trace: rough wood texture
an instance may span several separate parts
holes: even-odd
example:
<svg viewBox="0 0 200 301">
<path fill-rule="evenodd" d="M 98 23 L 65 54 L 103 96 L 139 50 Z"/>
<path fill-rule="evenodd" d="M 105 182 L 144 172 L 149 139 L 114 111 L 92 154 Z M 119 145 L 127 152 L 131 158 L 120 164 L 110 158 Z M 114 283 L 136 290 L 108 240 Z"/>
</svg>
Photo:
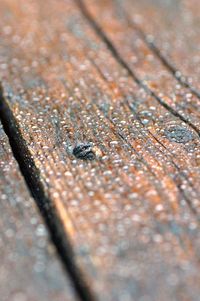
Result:
<svg viewBox="0 0 200 301">
<path fill-rule="evenodd" d="M 132 74 L 132 76 L 142 82 L 146 89 L 153 93 L 155 98 L 169 109 L 179 116 L 182 120 L 188 123 L 200 134 L 200 109 L 199 111 L 200 97 L 192 94 L 190 89 L 187 89 L 181 86 L 173 74 L 166 67 L 161 60 L 149 46 L 147 42 L 145 43 L 141 30 L 139 33 L 137 27 L 135 27 L 133 22 L 131 22 L 131 16 L 134 20 L 134 16 L 130 11 L 134 12 L 135 5 L 133 1 L 129 1 L 129 6 L 126 7 L 123 1 L 104 1 L 101 4 L 97 1 L 85 1 L 89 9 L 95 20 L 99 23 L 100 28 L 105 32 L 110 41 L 117 51 L 119 57 L 127 66 Z M 177 45 L 181 40 L 181 33 L 180 36 L 180 41 L 177 37 L 173 37 L 174 30 L 171 34 L 171 26 L 167 32 L 175 42 L 170 44 L 172 49 L 174 45 L 176 55 L 180 57 L 180 50 Z M 164 31 L 166 30 L 166 26 L 162 26 L 162 22 L 160 22 L 160 32 L 158 29 L 158 24 L 154 24 L 155 29 L 154 34 L 155 35 L 162 36 Z M 156 18 L 151 18 L 151 16 L 148 9 L 144 15 L 144 22 L 152 24 L 155 22 Z M 192 67 L 192 63 L 191 61 L 190 71 L 190 75 L 198 80 L 198 69 L 195 76 L 191 71 Z M 143 10 L 145 11 L 145 3 L 149 1 L 142 1 L 143 5 Z M 158 6 L 160 5 L 154 6 L 155 10 L 159 12 Z M 189 66 L 190 57 L 186 61 Z M 153 7 L 153 4 L 146 5 L 148 7 Z M 138 4 L 136 6 L 142 6 L 142 4 Z M 172 12 L 172 7 L 168 10 Z M 183 66 L 187 65 L 183 61 Z M 159 33 L 156 35 L 156 29 Z M 192 61 L 193 55 L 190 60 Z"/>
<path fill-rule="evenodd" d="M 185 96 L 191 91 L 184 87 L 177 87 L 177 81 L 156 56 L 152 53 L 138 34 L 118 12 L 118 3 L 110 1 L 84 1 L 87 8 L 78 1 L 63 0 L 59 1 L 51 0 L 47 1 L 3 0 L 0 5 L 1 11 L 0 23 L 2 28 L 0 56 L 1 63 L 0 67 L 4 94 L 1 103 L 5 119 L 10 115 L 15 125 L 11 130 L 21 137 L 27 150 L 27 157 L 31 155 L 44 191 L 61 221 L 74 250 L 73 259 L 90 291 L 88 300 L 98 299 L 103 301 L 156 300 L 167 301 L 188 300 L 197 301 L 200 293 L 199 266 L 199 251 L 200 244 L 199 221 L 200 172 L 199 133 L 200 128 L 197 95 L 190 96 L 191 101 L 186 101 Z M 96 160 L 88 161 L 78 159 L 72 154 L 75 144 L 92 141 L 99 150 L 100 155 Z"/>
<path fill-rule="evenodd" d="M 200 96 L 199 72 L 200 70 L 199 58 L 200 42 L 199 35 L 200 37 L 200 4 L 198 0 L 187 0 L 179 1 L 181 0 L 170 1 L 154 0 L 148 1 L 144 0 L 140 1 L 131 1 L 121 1 L 121 10 L 123 7 L 132 22 L 137 24 L 140 29 L 146 34 L 147 41 L 151 47 L 157 47 L 153 51 L 159 50 L 158 55 L 161 55 L 161 59 L 169 66 L 172 72 L 180 81 L 187 82 L 194 91 L 196 95 Z M 116 1 L 115 4 L 119 5 L 120 1 Z M 145 21 L 149 19 L 149 23 Z"/>
<path fill-rule="evenodd" d="M 48 239 L 47 231 L 39 215 L 33 199 L 31 198 L 9 146 L 8 140 L 0 123 L 0 187 L 1 191 L 0 200 L 0 206 L 1 210 L 0 219 L 0 258 L 1 262 L 0 267 L 0 299 L 3 301 L 39 301 L 55 300 L 58 301 L 68 301 L 75 300 L 70 286 L 55 253 L 54 247 L 50 243 Z"/>
</svg>

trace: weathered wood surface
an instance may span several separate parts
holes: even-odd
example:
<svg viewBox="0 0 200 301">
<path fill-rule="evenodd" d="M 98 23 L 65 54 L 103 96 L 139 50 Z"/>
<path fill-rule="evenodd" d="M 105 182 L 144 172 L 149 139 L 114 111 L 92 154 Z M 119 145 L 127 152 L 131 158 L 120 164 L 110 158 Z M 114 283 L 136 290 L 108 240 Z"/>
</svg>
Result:
<svg viewBox="0 0 200 301">
<path fill-rule="evenodd" d="M 199 253 L 200 241 L 199 224 L 200 168 L 199 137 L 200 125 L 197 95 L 186 96 L 191 93 L 189 88 L 177 86 L 177 81 L 171 73 L 148 47 L 136 29 L 127 25 L 127 19 L 119 11 L 119 3 L 115 1 L 84 1 L 85 5 L 75 5 L 83 2 L 66 0 L 57 1 L 53 0 L 46 1 L 2 0 L 0 5 L 1 11 L 0 25 L 2 30 L 0 56 L 2 85 L 4 90 L 1 102 L 1 108 L 4 120 L 12 119 L 13 125 L 10 129 L 10 133 L 20 140 L 25 151 L 21 153 L 21 159 L 25 153 L 27 157 L 24 161 L 28 173 L 28 158 L 36 168 L 41 185 L 38 189 L 49 201 L 59 219 L 73 248 L 73 261 L 81 276 L 79 280 L 88 300 L 164 300 L 198 300 L 200 291 L 199 268 Z M 74 147 L 78 142 L 92 142 L 102 151 L 100 157 L 93 161 L 83 161 L 75 158 L 72 153 Z"/>
<path fill-rule="evenodd" d="M 0 296 L 1 301 L 39 301 L 37 300 L 45 301 L 49 300 L 64 301 L 78 300 L 73 296 L 73 291 L 64 273 L 56 255 L 54 247 L 49 241 L 46 228 L 45 228 L 35 204 L 28 191 L 20 172 L 9 145 L 8 140 L 0 123 L 0 187 L 1 191 L 0 198 L 0 206 L 1 210 L 0 219 L 0 258 L 1 262 L 0 267 Z"/>
<path fill-rule="evenodd" d="M 132 77 L 135 77 L 142 82 L 145 87 L 154 94 L 155 98 L 176 114 L 183 120 L 191 125 L 200 135 L 200 112 L 199 108 L 200 102 L 200 98 L 192 94 L 190 89 L 187 89 L 180 85 L 175 77 L 166 67 L 157 55 L 152 51 L 147 43 L 141 37 L 142 33 L 137 30 L 138 28 L 131 21 L 131 16 L 133 20 L 135 7 L 132 1 L 124 1 L 130 4 L 126 6 L 122 0 L 120 5 L 117 3 L 121 1 L 106 1 L 100 4 L 99 1 L 85 1 L 89 8 L 91 13 L 102 29 L 106 34 L 117 51 L 117 53 L 130 70 L 132 73 Z M 154 23 L 154 35 L 158 36 L 162 36 L 166 29 L 166 25 L 164 26 L 160 21 L 160 32 L 158 29 L 158 24 L 153 20 L 157 19 L 152 17 L 147 8 L 145 12 L 144 3 L 152 1 L 142 1 L 144 14 L 144 23 L 147 19 L 146 26 L 150 23 Z M 198 82 L 198 69 L 196 75 L 190 70 L 194 68 L 192 62 L 193 56 L 184 59 L 182 64 Z M 170 38 L 176 41 L 172 44 L 173 40 L 170 40 L 170 45 L 175 45 L 174 46 L 176 55 L 180 58 L 180 53 L 181 51 L 178 46 L 181 40 L 181 32 L 179 41 L 178 37 L 178 33 L 174 39 L 173 31 Z M 146 7 L 153 7 L 159 13 L 159 5 L 156 6 L 149 3 Z M 170 36 L 171 27 L 169 27 L 167 32 Z M 185 46 L 184 50 L 188 48 L 185 40 Z M 167 10 L 170 12 L 174 11 L 172 8 Z M 142 6 L 142 4 L 138 4 L 136 6 Z M 159 33 L 156 35 L 156 29 Z M 124 13 L 128 10 L 128 14 Z M 175 23 L 173 28 L 176 28 Z M 196 41 L 193 41 L 193 46 Z M 188 63 L 184 64 L 185 60 Z M 177 1 L 181 3 L 183 1 Z M 123 11 L 123 6 L 125 7 Z M 154 1 L 158 2 L 162 1 Z"/>
<path fill-rule="evenodd" d="M 146 33 L 146 37 L 150 47 L 154 47 L 158 48 L 161 58 L 170 68 L 175 77 L 184 82 L 186 81 L 195 93 L 200 96 L 199 74 L 200 72 L 199 68 L 200 34 L 200 4 L 198 0 L 188 1 L 190 0 L 179 1 L 181 0 L 169 1 L 156 0 L 146 1 L 144 0 L 135 2 L 127 0 L 129 1 L 121 1 L 121 10 L 123 5 L 123 7 L 126 12 L 126 20 L 128 15 L 133 24 L 128 26 L 135 24 Z M 117 5 L 120 5 L 119 0 Z"/>
</svg>

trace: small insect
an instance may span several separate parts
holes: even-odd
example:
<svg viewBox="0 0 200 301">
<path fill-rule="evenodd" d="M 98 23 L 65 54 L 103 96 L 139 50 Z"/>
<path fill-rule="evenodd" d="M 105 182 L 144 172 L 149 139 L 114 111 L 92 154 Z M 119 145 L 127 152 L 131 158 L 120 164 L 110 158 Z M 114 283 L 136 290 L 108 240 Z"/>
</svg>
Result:
<svg viewBox="0 0 200 301">
<path fill-rule="evenodd" d="M 95 146 L 91 143 L 82 143 L 74 147 L 73 151 L 73 155 L 77 157 L 76 158 L 84 160 L 94 160 L 96 158 L 100 157 L 102 153 L 101 153 L 100 149 Z"/>
</svg>

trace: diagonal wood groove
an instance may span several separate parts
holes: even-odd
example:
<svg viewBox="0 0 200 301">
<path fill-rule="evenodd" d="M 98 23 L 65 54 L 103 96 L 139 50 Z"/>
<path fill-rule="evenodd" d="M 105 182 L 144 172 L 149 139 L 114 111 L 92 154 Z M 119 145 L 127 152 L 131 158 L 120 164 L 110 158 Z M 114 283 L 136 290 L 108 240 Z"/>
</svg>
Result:
<svg viewBox="0 0 200 301">
<path fill-rule="evenodd" d="M 177 186 L 181 194 L 185 199 L 187 203 L 189 208 L 194 215 L 198 222 L 200 222 L 200 221 L 197 210 L 195 208 L 191 202 L 191 201 L 186 195 L 183 189 L 176 183 Z M 177 170 L 183 179 L 187 181 L 189 185 L 198 196 L 198 193 L 190 181 L 184 174 L 176 163 L 172 159 L 170 160 L 172 164 Z M 145 129 L 154 140 L 158 143 L 168 152 L 168 156 L 172 156 L 172 155 L 169 151 L 159 139 L 157 139 L 155 135 L 154 135 L 147 129 Z M 125 103 L 129 109 L 129 110 L 133 112 L 143 128 L 145 128 L 140 119 L 137 115 L 136 111 L 132 108 L 131 107 L 128 101 L 126 99 Z M 121 134 L 117 132 L 115 134 L 119 136 L 124 142 L 128 144 L 131 149 L 135 152 L 135 150 L 129 142 L 127 142 L 126 138 Z M 107 82 L 101 71 L 95 63 L 91 60 L 91 61 L 98 72 L 104 81 Z M 156 176 L 151 170 L 147 163 L 141 159 L 142 162 L 148 170 L 155 178 Z M 114 124 L 112 120 L 108 117 L 100 107 L 97 108 L 103 113 L 105 118 L 111 123 Z M 124 97 L 126 98 L 125 94 Z"/>
<path fill-rule="evenodd" d="M 131 69 L 123 58 L 120 54 L 107 35 L 100 26 L 93 18 L 87 9 L 82 0 L 76 0 L 76 2 L 80 9 L 82 13 L 91 25 L 92 27 L 98 35 L 104 42 L 115 58 L 118 62 L 128 73 L 131 78 L 150 95 L 154 97 L 155 100 L 172 114 L 176 117 L 177 117 L 182 121 L 189 126 L 200 136 L 200 130 L 191 122 L 185 117 L 170 106 L 160 97 L 141 80 L 140 80 L 135 72 Z"/>
<path fill-rule="evenodd" d="M 149 39 L 146 33 L 133 21 L 131 19 L 128 13 L 123 6 L 123 5 L 118 4 L 120 5 L 120 11 L 123 13 L 126 20 L 129 26 L 135 29 L 138 34 L 143 41 L 146 45 L 152 52 L 161 62 L 168 70 L 179 83 L 184 87 L 189 89 L 191 93 L 195 96 L 200 100 L 200 91 L 199 91 L 193 86 L 189 83 L 187 79 L 180 71 L 181 70 L 177 70 L 173 63 L 167 58 L 165 56 L 155 43 L 154 44 L 153 40 Z"/>
<path fill-rule="evenodd" d="M 21 134 L 16 120 L 4 96 L 2 87 L 0 85 L 0 119 L 3 125 L 6 135 L 8 136 L 12 151 L 18 163 L 23 176 L 32 195 L 43 217 L 49 231 L 52 240 L 56 248 L 65 269 L 67 273 L 69 273 L 80 300 L 89 301 L 95 301 L 96 298 L 86 282 L 83 273 L 77 267 L 76 260 L 73 249 L 64 229 L 55 207 L 52 203 L 50 198 L 45 192 L 43 185 L 40 178 L 40 172 L 36 166 L 25 140 L 24 139 Z"/>
</svg>

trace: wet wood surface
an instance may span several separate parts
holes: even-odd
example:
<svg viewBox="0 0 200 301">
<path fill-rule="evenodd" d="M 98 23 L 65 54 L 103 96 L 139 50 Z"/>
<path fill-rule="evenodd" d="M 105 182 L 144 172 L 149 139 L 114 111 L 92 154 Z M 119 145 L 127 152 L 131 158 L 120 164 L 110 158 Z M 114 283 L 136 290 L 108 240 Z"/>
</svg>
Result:
<svg viewBox="0 0 200 301">
<path fill-rule="evenodd" d="M 160 1 L 103 1 L 91 0 L 79 1 L 63 0 L 59 1 L 2 0 L 0 4 L 1 12 L 0 25 L 2 33 L 0 39 L 0 74 L 2 81 L 1 104 L 1 116 L 9 135 L 13 137 L 13 143 L 32 191 L 53 237 L 58 233 L 54 241 L 59 252 L 83 300 L 122 301 L 185 300 L 197 301 L 200 293 L 199 266 L 200 235 L 199 231 L 200 191 L 200 161 L 199 138 L 200 130 L 198 86 L 198 66 L 193 63 L 199 59 L 198 52 L 191 52 L 190 45 L 198 45 L 198 35 L 194 24 L 198 23 L 196 1 L 177 1 L 177 9 L 171 1 L 166 6 Z M 166 64 L 165 59 L 176 68 L 191 78 L 182 78 Z M 178 27 L 176 15 L 180 10 L 184 16 Z M 189 45 L 186 36 L 187 22 L 190 23 Z M 174 32 L 169 24 L 172 17 Z M 86 161 L 91 152 L 94 157 Z M 181 63 L 181 54 L 186 63 Z M 192 28 L 196 32 L 190 35 Z"/>
<path fill-rule="evenodd" d="M 22 177 L 9 145 L 8 139 L 3 131 L 2 125 L 0 123 L 0 185 L 1 189 L 0 202 L 1 213 L 0 224 L 0 258 L 1 262 L 0 267 L 0 293 L 2 301 L 29 300 L 29 301 L 48 300 L 52 299 L 58 301 L 72 301 L 77 300 L 74 295 L 71 285 L 65 274 L 56 254 L 54 246 L 50 243 L 47 231 L 37 209 L 35 203 L 28 190 Z"/>
<path fill-rule="evenodd" d="M 133 7 L 132 1 L 121 1 L 121 7 L 126 15 L 126 19 L 129 19 L 129 26 L 134 24 L 146 33 L 146 39 L 150 47 L 154 48 L 155 53 L 160 56 L 164 63 L 167 64 L 170 70 L 178 80 L 187 83 L 194 94 L 200 96 L 199 73 L 199 37 L 200 31 L 199 26 L 200 22 L 199 18 L 200 14 L 200 6 L 197 0 L 187 1 L 162 1 L 158 0 L 146 1 L 137 1 Z M 148 18 L 149 22 L 144 21 Z"/>
</svg>

